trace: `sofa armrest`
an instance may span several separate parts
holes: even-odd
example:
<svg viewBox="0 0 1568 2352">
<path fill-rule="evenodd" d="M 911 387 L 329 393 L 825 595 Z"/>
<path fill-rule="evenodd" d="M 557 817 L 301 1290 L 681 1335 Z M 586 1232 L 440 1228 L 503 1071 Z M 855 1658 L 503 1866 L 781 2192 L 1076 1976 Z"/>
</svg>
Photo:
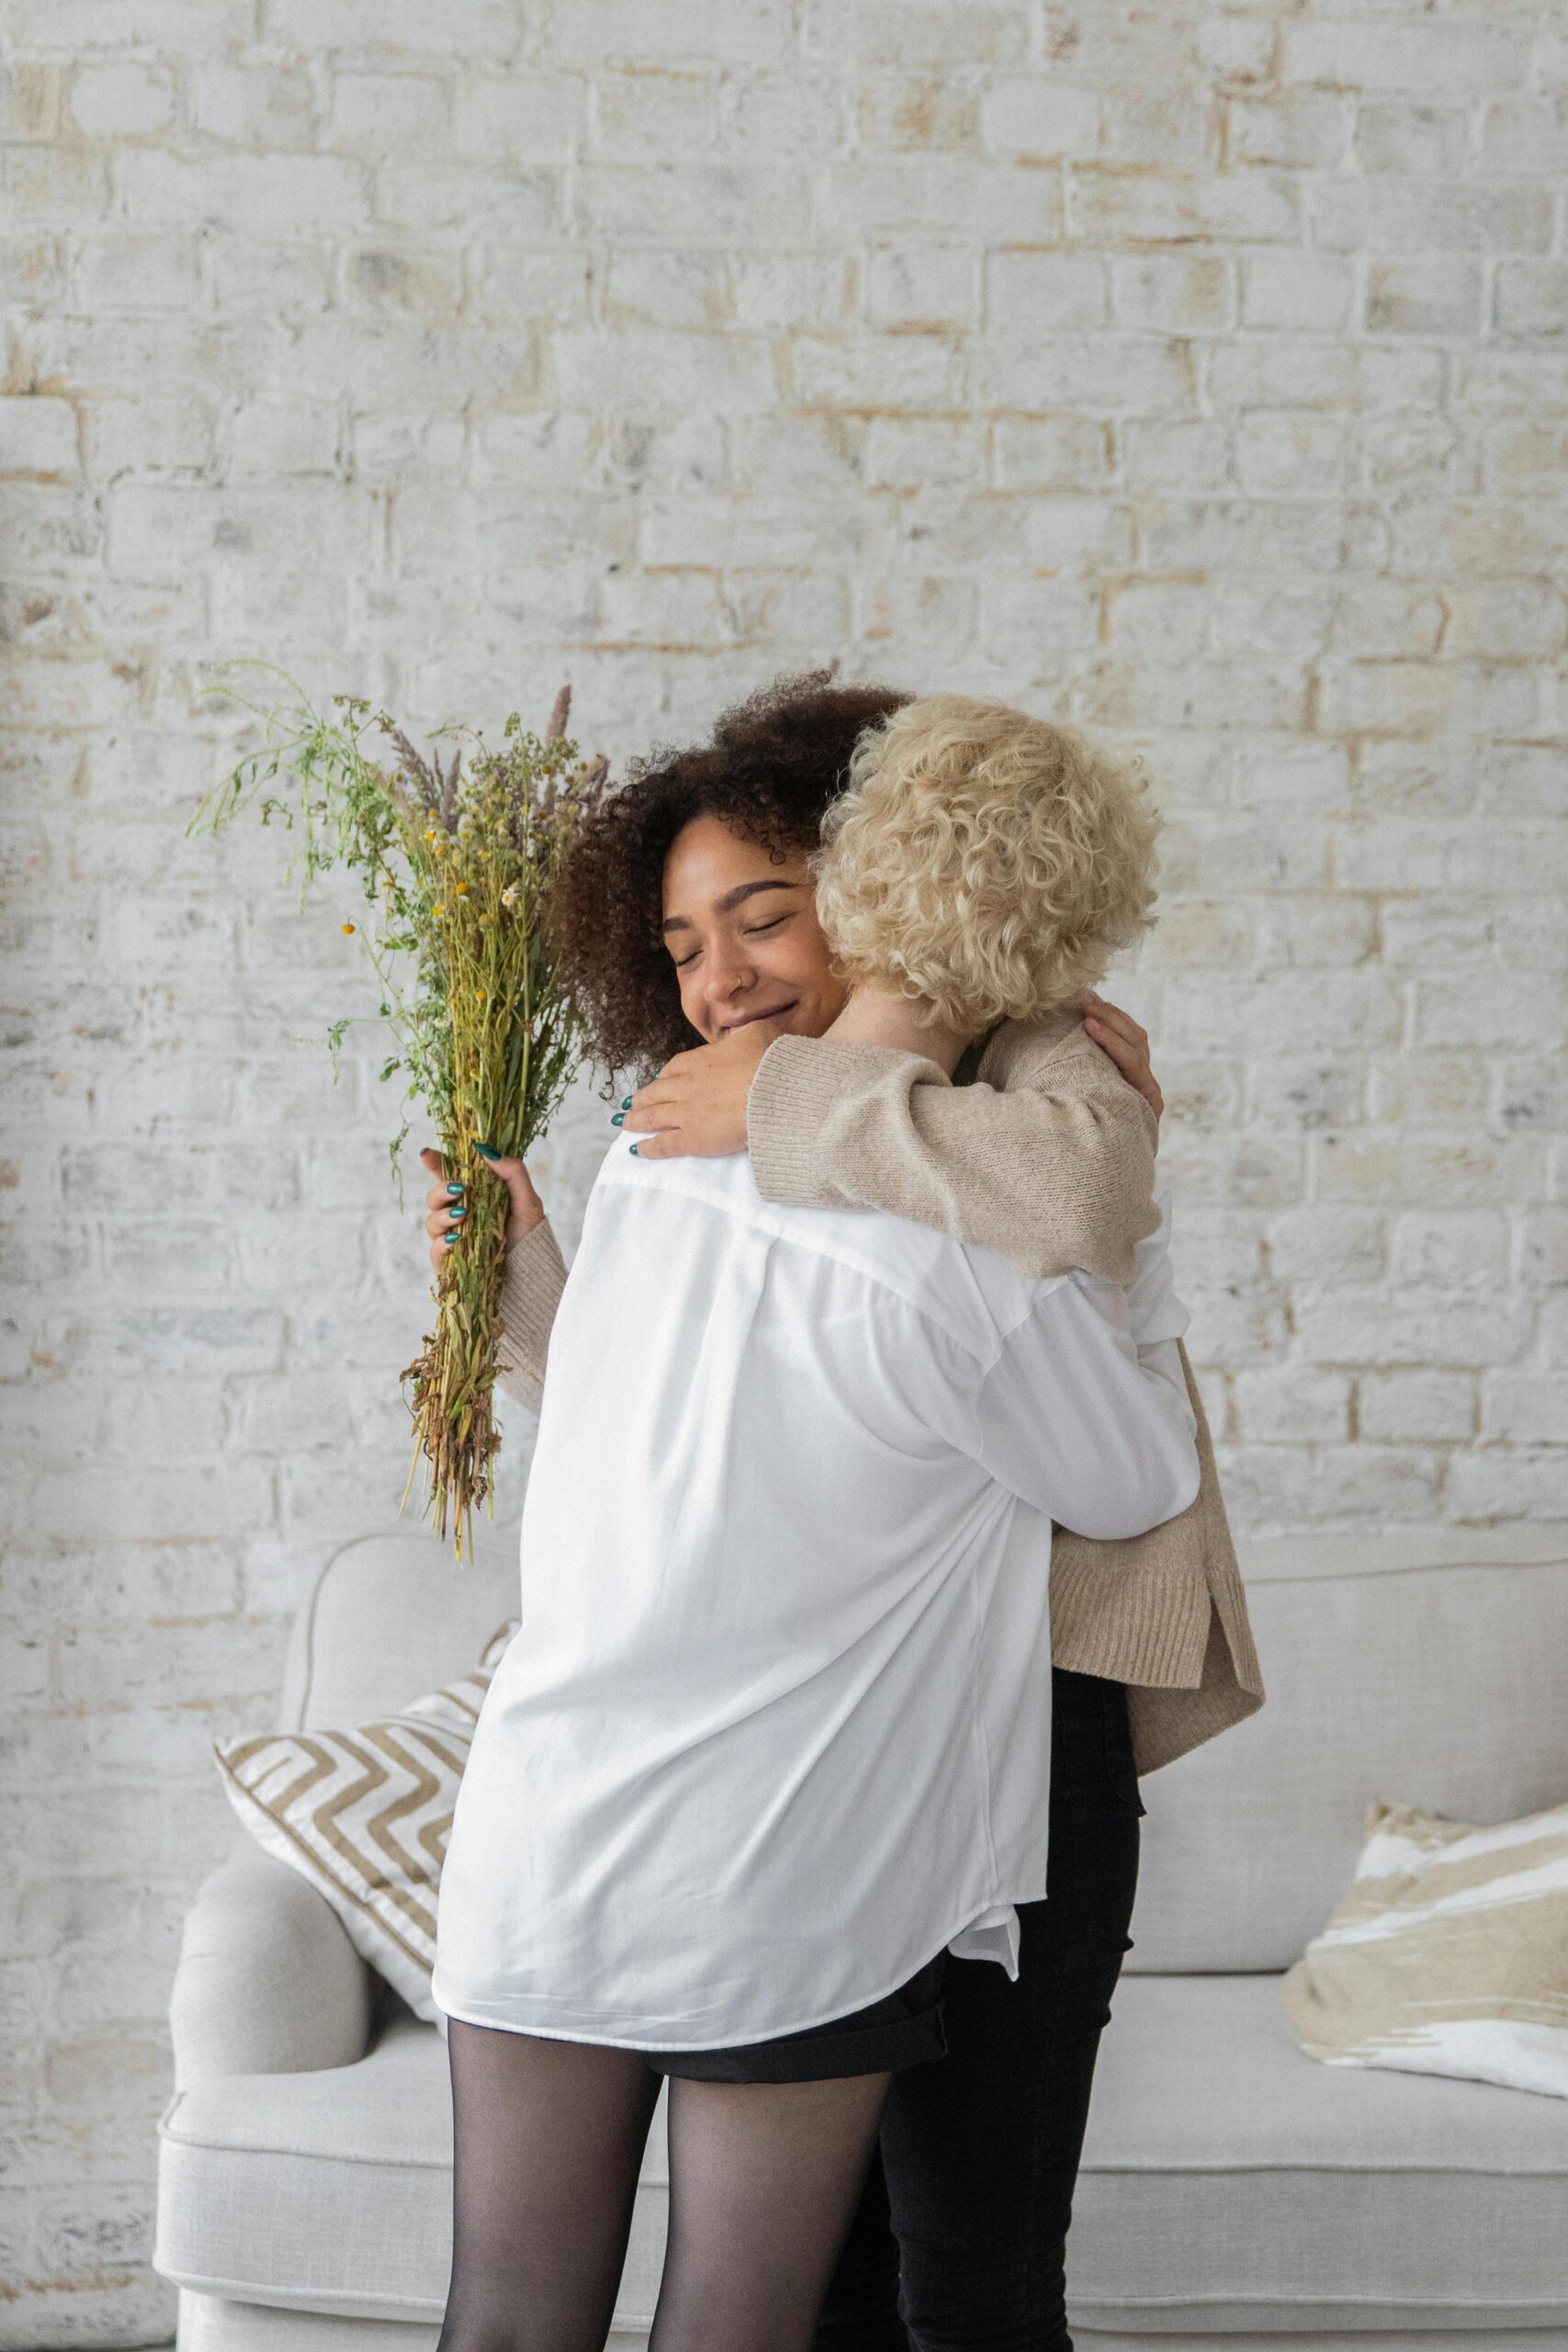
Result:
<svg viewBox="0 0 1568 2352">
<path fill-rule="evenodd" d="M 365 2055 L 371 2031 L 377 1981 L 326 1900 L 299 1873 L 247 1839 L 202 1884 L 186 1921 L 171 1997 L 170 2015 L 176 2087 L 216 2075 L 309 2072 L 351 2064 Z"/>
</svg>

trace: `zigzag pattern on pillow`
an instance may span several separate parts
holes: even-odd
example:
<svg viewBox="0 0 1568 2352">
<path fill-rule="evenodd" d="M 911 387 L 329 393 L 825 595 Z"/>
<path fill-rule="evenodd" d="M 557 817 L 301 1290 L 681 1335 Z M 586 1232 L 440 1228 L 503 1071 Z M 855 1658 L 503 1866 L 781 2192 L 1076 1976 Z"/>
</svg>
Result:
<svg viewBox="0 0 1568 2352">
<path fill-rule="evenodd" d="M 493 1668 L 521 1622 L 513 1617 L 490 1636 L 476 1669 L 388 1716 L 349 1729 L 266 1733 L 212 1742 L 228 1795 L 246 1827 L 265 1849 L 306 1876 L 335 1910 L 355 1948 L 427 2021 L 438 2021 L 429 1985 L 434 1959 L 437 1893 L 458 1787 Z"/>
</svg>

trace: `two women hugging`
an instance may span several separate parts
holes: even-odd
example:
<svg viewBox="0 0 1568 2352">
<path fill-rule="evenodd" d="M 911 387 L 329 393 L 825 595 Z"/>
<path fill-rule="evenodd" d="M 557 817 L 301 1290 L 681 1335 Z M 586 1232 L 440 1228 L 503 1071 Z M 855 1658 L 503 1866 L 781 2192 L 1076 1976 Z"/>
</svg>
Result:
<svg viewBox="0 0 1568 2352">
<path fill-rule="evenodd" d="M 705 743 L 640 762 L 579 836 L 557 908 L 562 953 L 601 1065 L 644 1078 L 620 1103 L 570 1275 L 526 1169 L 497 1161 L 511 1192 L 501 1378 L 541 1415 L 521 1529 L 522 1617 L 481 1709 L 443 1865 L 434 1995 L 447 2030 L 456 2119 L 454 2270 L 440 2351 L 604 2340 L 655 2099 L 669 2083 L 670 2234 L 651 2343 L 752 2352 L 935 2344 L 1066 2346 L 1064 2251 L 1099 2040 L 1128 1940 L 1143 1810 L 1138 1778 L 1254 1713 L 1264 1694 L 1168 1260 L 1169 1201 L 1155 1186 L 1159 1102 L 1141 1031 L 1091 989 L 1149 919 L 1156 820 L 1129 770 L 1079 736 L 988 701 L 903 695 L 818 675 L 782 681 L 723 714 Z M 438 1182 L 426 1224 L 437 1264 L 461 1218 Z"/>
</svg>

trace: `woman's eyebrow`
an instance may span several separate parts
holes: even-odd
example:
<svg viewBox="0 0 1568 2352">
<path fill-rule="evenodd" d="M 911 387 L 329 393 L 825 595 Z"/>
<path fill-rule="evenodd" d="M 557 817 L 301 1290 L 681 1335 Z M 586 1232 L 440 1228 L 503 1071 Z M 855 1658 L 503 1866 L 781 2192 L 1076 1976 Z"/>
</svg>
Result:
<svg viewBox="0 0 1568 2352">
<path fill-rule="evenodd" d="M 759 879 L 738 885 L 713 902 L 713 912 L 720 914 L 728 912 L 749 897 L 761 891 L 801 888 L 801 882 L 780 879 Z M 692 928 L 691 918 L 676 915 L 666 918 L 661 924 L 661 933 Z"/>
</svg>

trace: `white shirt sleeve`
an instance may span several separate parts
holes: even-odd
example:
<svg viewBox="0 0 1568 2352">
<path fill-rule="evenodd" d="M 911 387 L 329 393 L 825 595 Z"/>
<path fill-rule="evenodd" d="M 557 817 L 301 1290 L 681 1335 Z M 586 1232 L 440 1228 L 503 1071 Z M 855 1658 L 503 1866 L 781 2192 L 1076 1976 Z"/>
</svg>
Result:
<svg viewBox="0 0 1568 2352">
<path fill-rule="evenodd" d="M 1138 1345 L 1137 1355 L 1140 1367 L 1145 1374 L 1160 1379 L 1169 1391 L 1190 1431 L 1196 1436 L 1196 1420 L 1189 1396 L 1177 1338 Z"/>
<path fill-rule="evenodd" d="M 1173 1337 L 1149 1344 L 1175 1361 L 1175 1384 L 1164 1362 L 1144 1365 L 1131 1326 L 1129 1295 L 1111 1284 L 1076 1274 L 1044 1288 L 1026 1317 L 1010 1331 L 975 1395 L 977 1458 L 1003 1486 L 1078 1533 L 1099 1539 L 1134 1536 L 1186 1510 L 1197 1494 L 1200 1476 L 1192 1419 Z"/>
</svg>

